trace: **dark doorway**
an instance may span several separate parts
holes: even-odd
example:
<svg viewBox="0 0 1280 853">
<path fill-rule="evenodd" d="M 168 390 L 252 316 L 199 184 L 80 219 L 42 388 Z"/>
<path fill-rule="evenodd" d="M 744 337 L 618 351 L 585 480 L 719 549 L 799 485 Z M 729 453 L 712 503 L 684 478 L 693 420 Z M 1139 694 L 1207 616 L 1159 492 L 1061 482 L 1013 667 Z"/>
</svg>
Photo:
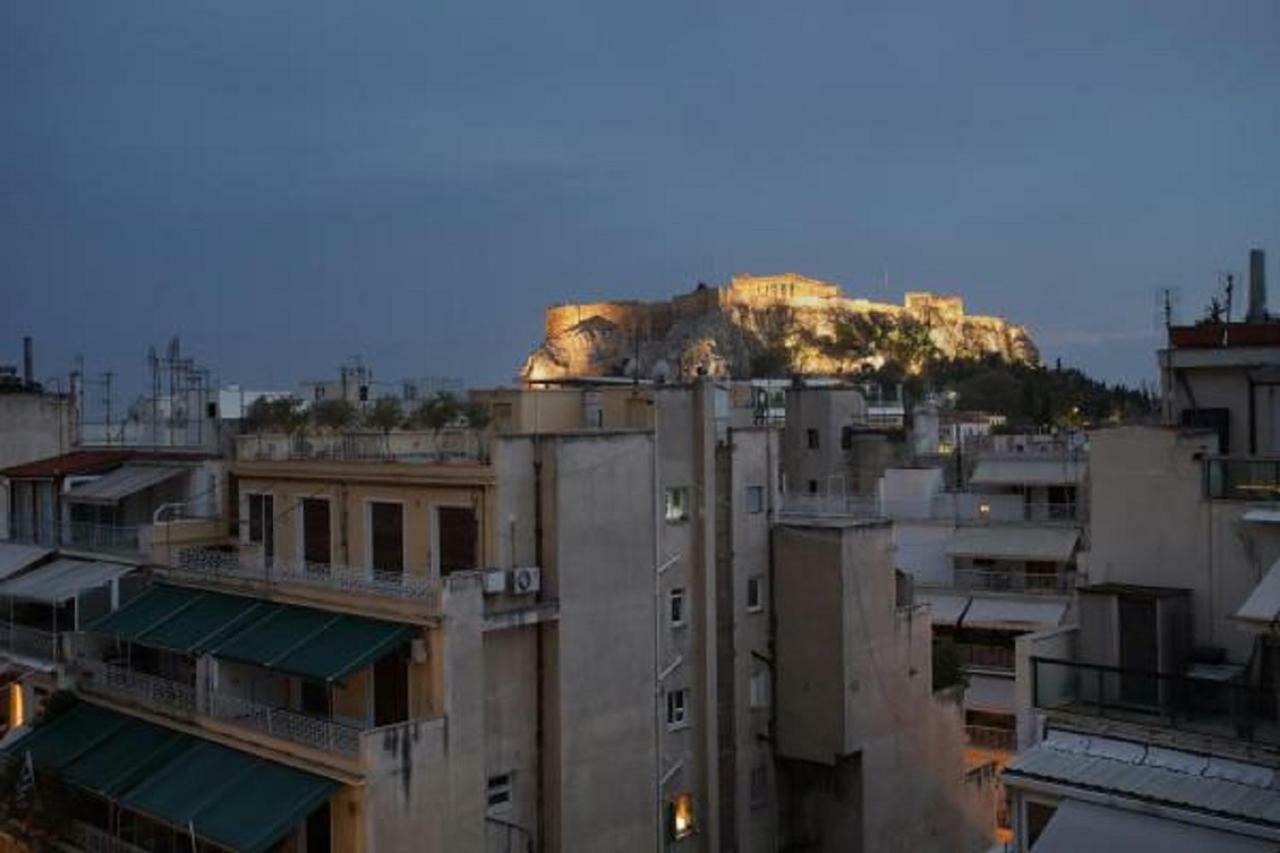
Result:
<svg viewBox="0 0 1280 853">
<path fill-rule="evenodd" d="M 1121 699 L 1126 704 L 1154 706 L 1158 703 L 1159 685 L 1154 675 L 1159 668 L 1157 621 L 1157 604 L 1155 599 L 1123 596 L 1118 599 L 1120 664 L 1124 672 L 1121 685 Z"/>
<path fill-rule="evenodd" d="M 402 648 L 398 652 L 385 656 L 374 664 L 374 721 L 376 727 L 405 721 L 409 718 L 408 667 L 406 650 Z"/>
<path fill-rule="evenodd" d="M 272 495 L 250 494 L 248 498 L 249 520 L 249 542 L 262 544 L 264 564 L 268 566 L 272 564 L 274 553 L 274 501 Z"/>
<path fill-rule="evenodd" d="M 478 522 L 474 511 L 470 508 L 438 507 L 437 512 L 438 531 L 440 540 L 440 571 L 442 575 L 455 571 L 478 568 Z"/>
<path fill-rule="evenodd" d="M 310 566 L 327 566 L 331 560 L 331 525 L 329 500 L 320 498 L 304 498 L 302 502 L 303 522 L 303 549 L 305 562 Z"/>
<path fill-rule="evenodd" d="M 325 718 L 330 717 L 329 686 L 321 682 L 304 679 L 301 683 L 300 698 L 301 710 L 310 715 Z"/>
<path fill-rule="evenodd" d="M 329 802 L 327 800 L 309 815 L 306 822 L 306 853 L 331 853 L 331 818 Z"/>
<path fill-rule="evenodd" d="M 403 510 L 401 504 L 374 502 L 370 504 L 370 532 L 372 568 L 377 571 L 402 573 L 404 569 Z"/>
</svg>

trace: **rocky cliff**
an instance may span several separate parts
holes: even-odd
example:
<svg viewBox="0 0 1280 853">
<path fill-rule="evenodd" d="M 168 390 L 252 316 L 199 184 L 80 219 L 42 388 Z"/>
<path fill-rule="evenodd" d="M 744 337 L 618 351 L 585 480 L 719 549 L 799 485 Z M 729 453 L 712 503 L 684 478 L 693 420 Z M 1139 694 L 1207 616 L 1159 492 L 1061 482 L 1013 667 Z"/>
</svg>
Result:
<svg viewBox="0 0 1280 853">
<path fill-rule="evenodd" d="M 699 286 L 695 291 L 660 302 L 621 301 L 553 306 L 547 310 L 545 341 L 526 359 L 521 376 L 530 381 L 585 376 L 691 377 L 703 369 L 712 375 L 733 377 L 840 374 L 893 363 L 913 372 L 932 359 L 996 355 L 1010 362 L 1038 363 L 1038 353 L 1025 328 L 998 317 L 966 315 L 960 297 L 908 292 L 902 306 L 845 297 L 839 286 L 792 274 L 773 276 L 737 276 L 726 287 Z"/>
</svg>

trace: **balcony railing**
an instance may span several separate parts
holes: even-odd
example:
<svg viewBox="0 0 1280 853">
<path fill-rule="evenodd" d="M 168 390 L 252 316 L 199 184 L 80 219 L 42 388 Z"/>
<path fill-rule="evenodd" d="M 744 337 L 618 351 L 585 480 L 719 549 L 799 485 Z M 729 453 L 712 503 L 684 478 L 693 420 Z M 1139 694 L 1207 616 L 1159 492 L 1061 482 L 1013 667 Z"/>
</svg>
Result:
<svg viewBox="0 0 1280 853">
<path fill-rule="evenodd" d="M 1032 658 L 1033 700 L 1036 708 L 1139 724 L 1280 747 L 1280 716 L 1277 712 L 1278 689 L 1254 687 L 1235 681 L 1217 681 L 1052 659 Z"/>
<path fill-rule="evenodd" d="M 16 655 L 33 659 L 52 662 L 58 660 L 58 635 L 41 629 L 9 622 L 0 622 L 0 650 Z"/>
<path fill-rule="evenodd" d="M 954 573 L 954 582 L 956 589 L 968 591 L 990 591 L 1053 595 L 1068 595 L 1074 587 L 1077 575 L 1075 571 L 1063 571 L 1047 573 L 1033 573 L 1020 570 L 996 570 L 957 568 Z"/>
<path fill-rule="evenodd" d="M 284 585 L 300 586 L 342 593 L 354 593 L 423 602 L 431 609 L 439 606 L 439 583 L 430 577 L 417 574 L 275 559 L 268 564 L 254 564 L 233 552 L 203 547 L 182 548 L 170 569 L 204 580 L 228 580 L 270 586 Z"/>
<path fill-rule="evenodd" d="M 71 838 L 76 847 L 85 853 L 147 853 L 146 849 L 130 843 L 114 836 L 107 832 L 84 822 L 76 821 L 71 825 Z"/>
<path fill-rule="evenodd" d="M 962 664 L 968 668 L 990 669 L 1011 672 L 1015 670 L 1016 662 L 1015 649 L 1007 647 L 971 644 L 957 644 L 956 648 Z"/>
<path fill-rule="evenodd" d="M 1082 517 L 1080 505 L 1074 502 L 1056 503 L 1026 503 L 1021 495 L 987 494 L 968 492 L 947 492 L 918 498 L 884 499 L 871 495 L 849 495 L 837 493 L 787 493 L 782 496 L 781 513 L 787 515 L 826 516 L 845 516 L 902 520 L 928 520 L 980 524 L 1017 524 L 1022 523 L 1079 525 Z"/>
<path fill-rule="evenodd" d="M 974 725 L 966 725 L 966 734 L 968 743 L 971 747 L 1008 752 L 1015 752 L 1017 748 L 1017 735 L 1015 730 L 995 727 Z"/>
<path fill-rule="evenodd" d="M 75 661 L 74 670 L 80 675 L 79 686 L 83 691 L 188 718 L 199 715 L 230 723 L 311 748 L 351 757 L 359 755 L 362 728 L 349 724 L 320 718 L 255 702 L 211 689 L 206 690 L 203 702 L 199 700 L 197 688 L 193 685 L 94 660 L 80 658 Z"/>
<path fill-rule="evenodd" d="M 337 434 L 292 435 L 276 434 L 250 434 L 238 436 L 236 444 L 237 459 L 244 461 L 271 461 L 304 460 L 411 462 L 482 461 L 487 458 L 487 450 L 483 434 L 478 430 L 455 427 L 434 431 L 353 432 Z"/>
<path fill-rule="evenodd" d="M 58 526 L 31 524 L 29 519 L 19 517 L 10 525 L 10 541 L 25 544 L 39 545 L 48 548 L 59 548 L 134 557 L 141 555 L 140 526 L 109 525 L 83 522 L 66 522 Z"/>
</svg>

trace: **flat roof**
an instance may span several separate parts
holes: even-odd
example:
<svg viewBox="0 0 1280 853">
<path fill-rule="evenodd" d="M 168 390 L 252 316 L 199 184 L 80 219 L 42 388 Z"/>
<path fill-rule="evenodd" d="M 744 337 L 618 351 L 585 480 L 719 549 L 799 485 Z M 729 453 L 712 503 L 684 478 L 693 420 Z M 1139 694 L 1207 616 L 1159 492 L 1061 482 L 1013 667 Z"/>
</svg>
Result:
<svg viewBox="0 0 1280 853">
<path fill-rule="evenodd" d="M 1200 853 L 1211 850 L 1217 853 L 1274 853 L 1276 845 L 1272 842 L 1163 817 L 1069 799 L 1061 801 L 1034 845 L 1034 853 L 1075 853 L 1082 850 L 1158 850 L 1162 853 Z"/>
</svg>

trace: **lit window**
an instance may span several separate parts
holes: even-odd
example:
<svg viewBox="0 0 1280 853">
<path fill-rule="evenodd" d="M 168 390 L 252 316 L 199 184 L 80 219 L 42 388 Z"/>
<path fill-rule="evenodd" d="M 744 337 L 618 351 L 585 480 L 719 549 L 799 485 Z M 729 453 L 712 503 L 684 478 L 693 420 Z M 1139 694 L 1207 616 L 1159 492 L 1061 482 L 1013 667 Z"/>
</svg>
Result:
<svg viewBox="0 0 1280 853">
<path fill-rule="evenodd" d="M 764 486 L 747 486 L 747 512 L 753 514 L 763 513 L 764 509 Z"/>
<path fill-rule="evenodd" d="M 670 836 L 672 840 L 678 841 L 693 835 L 696 830 L 696 824 L 693 795 L 688 793 L 681 793 L 674 795 L 669 804 L 669 822 Z"/>
<path fill-rule="evenodd" d="M 669 606 L 670 623 L 672 627 L 682 627 L 685 623 L 685 614 L 684 610 L 685 600 L 685 592 L 683 588 L 671 589 L 670 595 Z"/>
<path fill-rule="evenodd" d="M 688 688 L 667 691 L 667 723 L 670 728 L 677 728 L 687 725 Z"/>
<path fill-rule="evenodd" d="M 511 808 L 512 790 L 511 773 L 506 773 L 488 777 L 486 793 L 487 814 L 492 815 L 497 815 L 509 812 Z"/>
<path fill-rule="evenodd" d="M 753 673 L 750 680 L 750 707 L 754 709 L 768 708 L 770 695 L 769 674 L 767 670 L 760 669 Z"/>
<path fill-rule="evenodd" d="M 670 487 L 665 490 L 665 518 L 667 522 L 672 523 L 687 521 L 689 517 L 689 487 Z"/>
<path fill-rule="evenodd" d="M 763 609 L 763 578 L 760 576 L 754 576 L 747 579 L 746 593 L 747 597 L 746 605 L 748 611 L 755 612 L 759 611 Z"/>
</svg>

